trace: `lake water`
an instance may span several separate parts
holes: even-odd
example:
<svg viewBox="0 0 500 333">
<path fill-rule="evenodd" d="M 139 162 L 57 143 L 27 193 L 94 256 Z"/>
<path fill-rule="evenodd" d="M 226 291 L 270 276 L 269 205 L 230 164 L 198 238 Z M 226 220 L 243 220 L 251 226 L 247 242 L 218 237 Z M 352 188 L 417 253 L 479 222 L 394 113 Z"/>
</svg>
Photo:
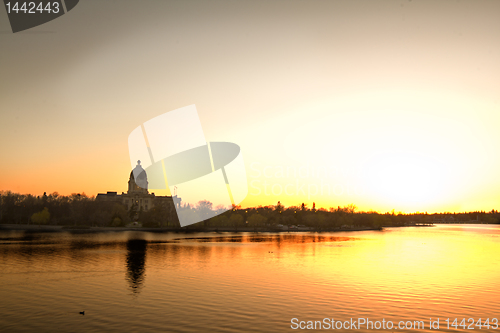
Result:
<svg viewBox="0 0 500 333">
<path fill-rule="evenodd" d="M 448 332 L 471 331 L 459 325 L 463 317 L 468 328 L 483 332 L 497 331 L 494 318 L 500 318 L 500 226 L 486 225 L 441 225 L 434 227 L 412 227 L 360 232 L 316 233 L 163 234 L 132 232 L 86 234 L 2 232 L 0 238 L 0 330 L 7 332 L 130 332 L 283 332 L 318 321 L 345 325 L 341 331 L 435 332 L 429 328 L 429 320 L 440 318 L 439 331 Z M 413 327 L 415 321 L 424 321 L 424 329 L 401 329 L 397 326 L 400 321 Z M 374 326 L 350 326 L 350 318 L 370 320 Z M 376 329 L 377 323 L 387 325 L 390 320 L 394 329 Z M 475 326 L 480 317 L 482 325 L 488 317 L 490 328 Z M 447 329 L 446 318 L 451 323 L 458 317 L 457 326 Z"/>
</svg>

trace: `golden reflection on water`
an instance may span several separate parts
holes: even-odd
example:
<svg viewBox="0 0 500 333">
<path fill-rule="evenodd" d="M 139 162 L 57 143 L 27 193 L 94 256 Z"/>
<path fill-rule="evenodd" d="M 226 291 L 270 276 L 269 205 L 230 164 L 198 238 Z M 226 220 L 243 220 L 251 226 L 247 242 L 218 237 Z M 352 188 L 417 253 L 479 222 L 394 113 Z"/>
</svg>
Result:
<svg viewBox="0 0 500 333">
<path fill-rule="evenodd" d="M 430 318 L 493 318 L 498 315 L 497 306 L 500 299 L 500 247 L 498 226 L 445 226 L 429 228 L 396 228 L 379 231 L 310 234 L 294 233 L 270 234 L 190 234 L 119 233 L 76 235 L 64 234 L 30 235 L 16 233 L 0 236 L 0 281 L 3 286 L 1 312 L 10 315 L 0 319 L 0 323 L 12 328 L 21 321 L 27 330 L 50 327 L 56 330 L 59 324 L 77 331 L 101 331 L 108 328 L 121 329 L 196 331 L 289 331 L 291 319 L 320 320 L 326 317 L 340 319 L 366 317 L 375 320 L 424 320 L 427 324 Z M 86 309 L 85 320 L 73 314 Z M 45 317 L 58 318 L 58 323 Z"/>
</svg>

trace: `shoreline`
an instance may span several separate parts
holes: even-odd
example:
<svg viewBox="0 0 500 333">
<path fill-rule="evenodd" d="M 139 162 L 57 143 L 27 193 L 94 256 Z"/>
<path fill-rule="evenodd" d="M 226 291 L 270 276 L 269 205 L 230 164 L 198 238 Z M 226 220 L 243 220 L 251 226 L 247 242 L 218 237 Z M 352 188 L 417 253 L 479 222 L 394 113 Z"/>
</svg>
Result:
<svg viewBox="0 0 500 333">
<path fill-rule="evenodd" d="M 280 229 L 278 228 L 262 228 L 242 227 L 238 228 L 230 227 L 219 228 L 215 227 L 199 228 L 174 228 L 170 227 L 160 228 L 126 227 L 97 227 L 75 226 L 65 226 L 49 225 L 45 226 L 21 224 L 0 224 L 0 231 L 23 231 L 33 233 L 60 233 L 64 232 L 76 234 L 91 233 L 123 232 L 126 231 L 143 232 L 160 233 L 182 233 L 186 234 L 193 233 L 224 233 L 228 232 L 232 233 L 249 232 L 261 233 L 264 232 L 270 233 L 311 232 L 339 232 L 362 231 L 382 231 L 386 228 L 413 227 L 432 227 L 435 225 L 414 225 L 392 226 L 386 226 L 379 228 L 362 227 L 352 228 L 317 229 L 309 228 Z"/>
</svg>

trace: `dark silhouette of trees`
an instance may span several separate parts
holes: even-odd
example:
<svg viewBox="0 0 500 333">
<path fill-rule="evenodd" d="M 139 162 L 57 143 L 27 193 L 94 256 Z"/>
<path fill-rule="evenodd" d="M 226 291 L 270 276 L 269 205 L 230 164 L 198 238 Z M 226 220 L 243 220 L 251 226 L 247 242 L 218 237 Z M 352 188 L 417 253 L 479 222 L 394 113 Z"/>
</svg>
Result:
<svg viewBox="0 0 500 333">
<path fill-rule="evenodd" d="M 212 209 L 213 204 L 210 201 L 206 200 L 202 200 L 197 203 L 196 208 L 195 208 L 198 214 L 199 218 L 200 219 L 204 221 L 204 227 L 208 226 L 208 219 L 209 219 L 214 216 L 214 213 Z"/>
<path fill-rule="evenodd" d="M 276 230 L 280 225 L 308 227 L 317 230 L 336 230 L 358 228 L 376 228 L 427 223 L 499 223 L 500 217 L 498 210 L 453 213 L 449 212 L 432 214 L 424 213 L 402 214 L 394 211 L 385 213 L 358 211 L 356 206 L 352 204 L 343 207 L 317 208 L 314 202 L 310 210 L 304 202 L 299 206 L 285 207 L 280 201 L 275 205 L 254 207 L 243 209 L 239 206 L 228 207 L 218 206 L 214 208 L 212 203 L 206 200 L 201 200 L 196 205 L 184 204 L 179 213 L 201 221 L 186 228 L 229 228 L 236 230 L 247 227 L 256 230 Z M 161 227 L 180 228 L 176 211 L 170 203 L 164 200 L 155 201 L 153 208 L 147 211 L 127 210 L 125 206 L 118 202 L 97 200 L 82 193 L 74 193 L 68 196 L 62 196 L 55 192 L 41 196 L 23 195 L 4 190 L 0 195 L 0 224 L 43 224 L 92 227 L 125 226 L 135 219 L 145 227 Z"/>
<path fill-rule="evenodd" d="M 248 226 L 253 227 L 261 227 L 259 228 L 265 227 L 266 221 L 267 223 L 267 218 L 262 215 L 263 214 L 253 213 L 248 219 Z"/>
<path fill-rule="evenodd" d="M 229 221 L 232 226 L 234 226 L 235 230 L 238 230 L 239 227 L 243 227 L 243 218 L 240 214 L 234 213 L 232 213 L 230 218 Z"/>
<path fill-rule="evenodd" d="M 125 221 L 129 220 L 122 213 L 125 207 L 119 204 L 120 208 L 114 206 L 115 202 L 108 202 L 96 201 L 94 197 L 89 197 L 83 193 L 79 194 L 74 193 L 68 196 L 62 196 L 55 192 L 49 195 L 45 193 L 43 196 L 23 195 L 8 191 L 1 193 L 0 211 L 2 211 L 0 223 L 9 224 L 28 224 L 30 223 L 74 226 L 110 226 L 116 216 Z M 50 219 L 44 223 L 46 214 L 38 215 L 46 210 Z"/>
</svg>

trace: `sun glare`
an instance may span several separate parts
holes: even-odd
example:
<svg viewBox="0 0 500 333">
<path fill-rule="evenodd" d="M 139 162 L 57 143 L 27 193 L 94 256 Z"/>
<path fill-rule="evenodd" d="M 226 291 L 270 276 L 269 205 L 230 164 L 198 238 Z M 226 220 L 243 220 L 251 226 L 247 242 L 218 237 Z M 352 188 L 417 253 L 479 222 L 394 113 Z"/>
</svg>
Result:
<svg viewBox="0 0 500 333">
<path fill-rule="evenodd" d="M 369 160 L 365 168 L 365 187 L 368 192 L 379 199 L 385 202 L 390 202 L 400 207 L 416 207 L 430 204 L 440 196 L 445 188 L 444 179 L 444 171 L 441 165 L 437 161 L 430 157 L 418 154 L 413 154 L 406 152 L 400 152 L 398 153 L 391 153 L 379 154 Z"/>
<path fill-rule="evenodd" d="M 461 209 L 471 204 L 477 196 L 470 198 L 472 193 L 476 193 L 479 187 L 484 194 L 492 179 L 486 179 L 487 168 L 492 168 L 490 128 L 470 110 L 488 111 L 489 107 L 464 99 L 461 104 L 446 96 L 437 99 L 432 96 L 407 93 L 388 95 L 380 99 L 359 98 L 343 103 L 321 106 L 315 112 L 316 116 L 305 121 L 301 119 L 296 128 L 285 137 L 285 150 L 290 158 L 300 163 L 335 171 L 330 178 L 321 180 L 335 186 L 355 188 L 355 192 L 343 191 L 344 195 L 333 195 L 323 198 L 327 205 L 354 202 L 362 209 L 385 211 L 395 209 L 403 212 L 452 210 Z M 311 200 L 320 202 L 320 197 Z"/>
</svg>

